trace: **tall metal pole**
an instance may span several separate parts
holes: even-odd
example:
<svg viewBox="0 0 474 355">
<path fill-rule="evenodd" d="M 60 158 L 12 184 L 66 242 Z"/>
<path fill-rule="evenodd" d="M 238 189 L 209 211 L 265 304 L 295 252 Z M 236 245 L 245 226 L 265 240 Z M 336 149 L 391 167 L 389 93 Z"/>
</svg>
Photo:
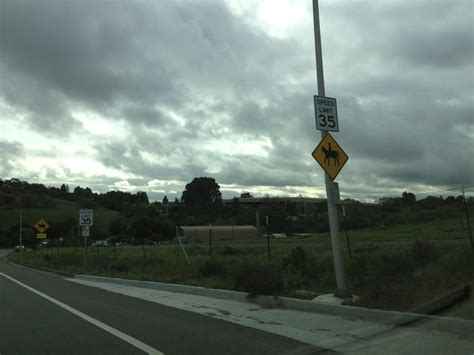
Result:
<svg viewBox="0 0 474 355">
<path fill-rule="evenodd" d="M 333 255 L 337 288 L 334 294 L 335 296 L 344 298 L 349 296 L 346 286 L 344 264 L 340 242 L 340 233 L 337 210 L 337 206 L 333 203 L 331 191 L 333 183 L 327 173 L 325 173 L 325 180 L 327 200 L 327 204 L 329 221 L 331 240 Z M 325 96 L 325 92 L 323 68 L 321 38 L 318 0 L 313 0 L 313 18 L 315 43 L 316 65 L 318 92 L 318 96 Z M 321 138 L 324 138 L 328 131 L 321 131 Z"/>
<path fill-rule="evenodd" d="M 83 238 L 84 236 L 84 259 L 83 261 L 84 267 L 85 270 L 87 266 L 87 236 L 84 235 Z M 82 227 L 81 230 L 82 231 L 84 227 Z M 83 232 L 82 234 L 84 234 Z"/>
</svg>

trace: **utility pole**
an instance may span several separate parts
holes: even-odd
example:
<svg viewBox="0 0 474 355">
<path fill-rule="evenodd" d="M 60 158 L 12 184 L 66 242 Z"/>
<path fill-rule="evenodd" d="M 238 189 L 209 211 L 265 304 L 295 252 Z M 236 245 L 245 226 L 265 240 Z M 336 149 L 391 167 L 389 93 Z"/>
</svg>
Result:
<svg viewBox="0 0 474 355">
<path fill-rule="evenodd" d="M 467 227 L 469 232 L 470 240 L 472 249 L 474 249 L 474 244 L 472 236 L 472 232 L 471 228 L 469 212 L 466 200 L 465 195 L 464 187 L 460 188 L 462 189 L 463 200 L 466 216 L 467 223 Z"/>
<path fill-rule="evenodd" d="M 84 269 L 85 270 L 87 266 L 87 237 L 84 232 L 83 234 L 84 240 L 84 257 L 83 261 Z M 82 225 L 81 229 L 85 228 Z"/>
<path fill-rule="evenodd" d="M 344 264 L 340 242 L 340 231 L 337 211 L 337 207 L 332 198 L 332 192 L 335 187 L 328 174 L 325 172 L 325 180 L 327 200 L 327 204 L 329 221 L 331 240 L 333 255 L 337 288 L 334 294 L 335 297 L 346 298 L 350 296 L 347 290 L 346 286 Z M 321 37 L 319 15 L 319 9 L 318 0 L 313 0 L 313 19 L 315 44 L 316 64 L 318 95 L 325 97 L 325 92 L 322 54 Z M 328 131 L 321 131 L 321 138 L 324 138 Z"/>
</svg>

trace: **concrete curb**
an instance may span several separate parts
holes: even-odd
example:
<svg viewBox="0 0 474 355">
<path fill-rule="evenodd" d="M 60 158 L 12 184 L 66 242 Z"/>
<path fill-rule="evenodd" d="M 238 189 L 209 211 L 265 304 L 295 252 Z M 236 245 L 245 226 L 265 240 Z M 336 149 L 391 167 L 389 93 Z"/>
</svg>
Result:
<svg viewBox="0 0 474 355">
<path fill-rule="evenodd" d="M 79 274 L 74 276 L 76 279 L 88 281 L 116 284 L 180 293 L 190 294 L 236 301 L 256 304 L 268 308 L 278 307 L 309 312 L 324 313 L 337 316 L 369 319 L 393 327 L 406 326 L 418 322 L 423 322 L 423 327 L 425 328 L 468 336 L 474 335 L 474 321 L 448 317 L 444 317 L 422 314 L 380 310 L 344 305 L 335 305 L 325 304 L 285 297 L 261 296 L 247 297 L 247 293 L 236 291 L 206 288 L 202 287 L 146 281 L 131 280 Z M 450 302 L 466 292 L 466 287 L 455 290 L 454 296 L 450 294 L 437 298 L 431 308 L 438 309 L 446 307 L 445 298 Z M 423 309 L 429 308 L 424 304 Z"/>
<path fill-rule="evenodd" d="M 177 284 L 172 284 L 148 281 L 135 280 L 88 275 L 79 274 L 74 277 L 80 280 L 126 285 L 129 286 L 152 289 L 171 292 L 189 294 L 238 301 L 245 302 L 247 294 L 242 292 L 218 289 L 211 289 L 197 286 L 193 286 Z M 266 296 L 257 296 L 260 297 L 268 297 Z"/>
</svg>

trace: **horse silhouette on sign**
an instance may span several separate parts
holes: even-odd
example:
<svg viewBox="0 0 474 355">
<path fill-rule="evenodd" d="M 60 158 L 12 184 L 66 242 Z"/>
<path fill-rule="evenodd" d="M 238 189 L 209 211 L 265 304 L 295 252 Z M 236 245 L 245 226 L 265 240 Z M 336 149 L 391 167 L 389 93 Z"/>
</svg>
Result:
<svg viewBox="0 0 474 355">
<path fill-rule="evenodd" d="M 330 159 L 333 159 L 334 164 L 336 167 L 336 163 L 338 167 L 340 165 L 339 158 L 339 152 L 337 151 L 332 150 L 331 145 L 332 144 L 328 143 L 328 149 L 327 149 L 324 147 L 322 147 L 322 152 L 323 152 L 325 156 L 324 159 L 324 163 L 328 162 L 327 163 L 327 165 L 330 166 Z"/>
</svg>

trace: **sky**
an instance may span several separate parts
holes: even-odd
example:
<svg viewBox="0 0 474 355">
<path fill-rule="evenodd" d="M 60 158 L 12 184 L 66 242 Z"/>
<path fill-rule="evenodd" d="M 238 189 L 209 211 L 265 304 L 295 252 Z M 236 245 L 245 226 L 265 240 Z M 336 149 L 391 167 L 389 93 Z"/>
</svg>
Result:
<svg viewBox="0 0 474 355">
<path fill-rule="evenodd" d="M 324 173 L 310 154 L 322 138 L 316 129 L 313 97 L 317 93 L 312 8 L 312 1 L 236 0 L 163 1 L 49 0 L 40 1 L 0 0 L 0 179 L 14 178 L 51 185 L 88 186 L 97 193 L 114 190 L 147 192 L 151 200 L 180 197 L 186 183 L 199 176 L 214 177 L 226 199 L 246 191 L 256 195 L 325 197 Z M 400 196 L 403 190 L 423 194 L 450 188 L 474 184 L 474 0 L 320 1 L 321 31 L 326 95 L 337 99 L 340 132 L 332 134 L 350 158 L 337 177 L 342 197 L 376 202 L 382 196 Z"/>
</svg>

